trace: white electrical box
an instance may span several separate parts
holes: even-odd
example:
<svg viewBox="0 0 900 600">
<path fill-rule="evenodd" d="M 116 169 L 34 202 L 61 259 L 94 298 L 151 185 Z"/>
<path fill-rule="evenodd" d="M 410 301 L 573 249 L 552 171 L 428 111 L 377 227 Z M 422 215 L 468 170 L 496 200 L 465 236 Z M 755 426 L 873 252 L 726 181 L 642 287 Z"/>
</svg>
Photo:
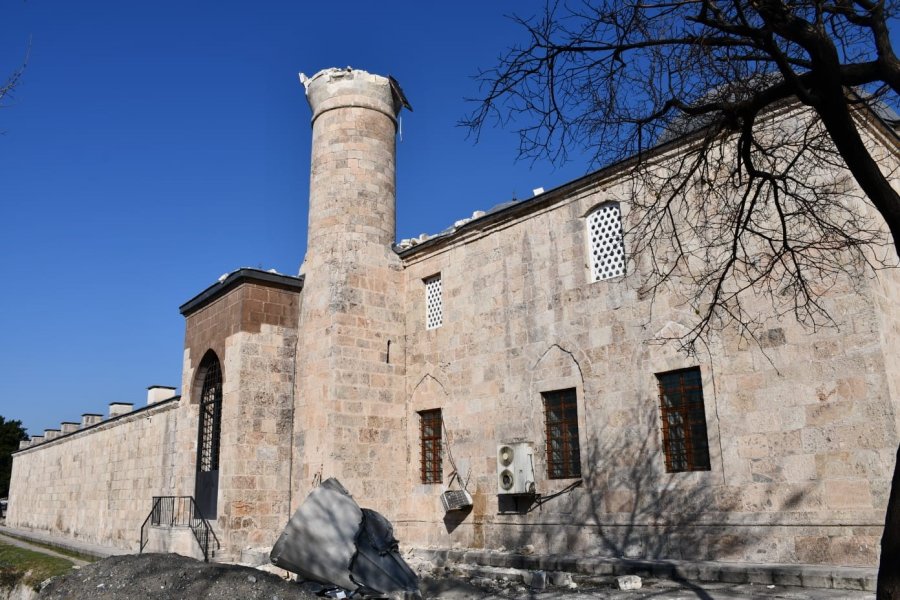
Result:
<svg viewBox="0 0 900 600">
<path fill-rule="evenodd" d="M 532 444 L 528 442 L 517 442 L 498 445 L 497 454 L 498 494 L 517 495 L 532 495 L 536 493 Z"/>
</svg>

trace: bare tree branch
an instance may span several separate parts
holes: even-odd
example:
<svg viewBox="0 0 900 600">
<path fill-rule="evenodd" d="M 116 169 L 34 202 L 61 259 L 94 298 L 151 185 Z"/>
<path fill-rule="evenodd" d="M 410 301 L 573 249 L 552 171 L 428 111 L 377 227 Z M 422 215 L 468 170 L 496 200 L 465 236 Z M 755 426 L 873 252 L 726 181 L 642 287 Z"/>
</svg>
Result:
<svg viewBox="0 0 900 600">
<path fill-rule="evenodd" d="M 873 270 L 896 265 L 900 240 L 900 197 L 895 186 L 899 161 L 896 109 L 900 108 L 900 64 L 892 46 L 888 24 L 900 13 L 897 0 L 582 0 L 570 6 L 551 1 L 537 18 L 516 18 L 527 34 L 527 44 L 510 49 L 493 68 L 478 73 L 483 95 L 464 123 L 476 135 L 487 124 L 515 125 L 522 157 L 564 161 L 573 147 L 587 151 L 596 165 L 627 164 L 631 175 L 611 193 L 628 211 L 624 240 L 642 296 L 655 302 L 659 291 L 678 300 L 697 317 L 691 329 L 675 340 L 689 353 L 706 344 L 708 336 L 728 326 L 753 342 L 770 316 L 790 315 L 812 329 L 837 325 L 829 311 L 829 293 L 851 290 Z M 892 569 L 900 560 L 900 474 L 888 508 L 898 531 L 886 528 L 881 561 Z M 900 597 L 900 572 L 878 585 Z M 878 134 L 859 128 L 862 123 L 878 123 Z M 759 314 L 759 298 L 766 298 L 770 311 Z"/>
</svg>

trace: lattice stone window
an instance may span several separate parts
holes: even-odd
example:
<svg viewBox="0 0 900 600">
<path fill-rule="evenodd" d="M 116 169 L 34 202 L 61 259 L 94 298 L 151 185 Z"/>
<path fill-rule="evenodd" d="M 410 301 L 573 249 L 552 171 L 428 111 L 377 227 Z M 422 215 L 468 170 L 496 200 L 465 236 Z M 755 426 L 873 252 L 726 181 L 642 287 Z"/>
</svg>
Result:
<svg viewBox="0 0 900 600">
<path fill-rule="evenodd" d="M 580 463 L 580 449 L 577 410 L 577 391 L 573 388 L 564 390 L 546 392 L 542 394 L 545 409 L 548 477 L 554 479 L 576 478 L 581 476 Z"/>
<path fill-rule="evenodd" d="M 667 472 L 704 471 L 710 470 L 710 463 L 704 403 L 700 369 L 696 367 L 656 375 L 659 385 L 662 429 L 666 468 Z"/>
<path fill-rule="evenodd" d="M 434 409 L 419 412 L 420 422 L 421 466 L 421 481 L 425 484 L 442 483 L 442 416 L 441 409 Z"/>
<path fill-rule="evenodd" d="M 591 264 L 591 273 L 592 281 L 600 281 L 625 274 L 625 259 L 620 210 L 619 204 L 615 202 L 609 202 L 597 207 L 587 217 L 587 229 L 589 237 L 589 248 Z"/>
<path fill-rule="evenodd" d="M 424 279 L 426 298 L 426 329 L 434 329 L 442 325 L 442 288 L 441 275 L 439 274 Z"/>
</svg>

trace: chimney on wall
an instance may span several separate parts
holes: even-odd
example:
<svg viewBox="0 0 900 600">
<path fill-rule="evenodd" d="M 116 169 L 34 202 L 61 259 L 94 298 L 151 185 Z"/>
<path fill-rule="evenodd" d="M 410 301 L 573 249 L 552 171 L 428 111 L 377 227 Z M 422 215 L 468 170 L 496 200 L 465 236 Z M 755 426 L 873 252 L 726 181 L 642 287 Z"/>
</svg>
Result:
<svg viewBox="0 0 900 600">
<path fill-rule="evenodd" d="M 124 414 L 131 412 L 133 408 L 133 403 L 125 403 L 115 402 L 109 404 L 109 418 L 111 419 Z"/>
<path fill-rule="evenodd" d="M 75 432 L 79 429 L 79 423 L 73 422 L 61 422 L 61 429 L 62 435 L 64 435 Z"/>
<path fill-rule="evenodd" d="M 56 438 L 60 436 L 61 434 L 60 430 L 56 429 L 45 429 L 43 438 L 48 441 Z"/>
<path fill-rule="evenodd" d="M 82 413 L 81 427 L 85 428 L 100 422 L 103 420 L 103 415 L 94 413 Z"/>
<path fill-rule="evenodd" d="M 150 405 L 166 400 L 170 399 L 175 396 L 175 387 L 155 385 L 147 387 L 147 404 Z"/>
</svg>

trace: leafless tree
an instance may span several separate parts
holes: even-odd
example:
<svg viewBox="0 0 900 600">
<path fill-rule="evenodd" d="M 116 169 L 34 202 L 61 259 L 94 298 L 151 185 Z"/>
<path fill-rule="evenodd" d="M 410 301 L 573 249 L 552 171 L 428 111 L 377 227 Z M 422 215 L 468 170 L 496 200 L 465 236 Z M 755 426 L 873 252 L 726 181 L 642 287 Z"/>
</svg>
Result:
<svg viewBox="0 0 900 600">
<path fill-rule="evenodd" d="M 23 76 L 27 65 L 29 52 L 27 51 L 22 64 L 15 69 L 13 71 L 0 86 L 0 108 L 7 106 L 7 102 L 11 99 L 16 88 L 21 82 Z"/>
<path fill-rule="evenodd" d="M 850 286 L 871 269 L 896 264 L 900 239 L 900 196 L 891 183 L 899 162 L 896 109 L 900 103 L 900 65 L 891 43 L 889 25 L 900 9 L 896 0 L 586 0 L 576 5 L 551 2 L 538 17 L 519 20 L 528 42 L 509 50 L 494 68 L 479 73 L 484 95 L 465 123 L 475 131 L 494 121 L 518 130 L 521 156 L 563 162 L 574 147 L 589 152 L 595 163 L 629 170 L 631 186 L 622 199 L 632 213 L 626 221 L 625 240 L 645 292 L 653 297 L 662 287 L 681 293 L 698 317 L 694 328 L 679 340 L 687 351 L 720 327 L 733 326 L 754 339 L 765 317 L 753 307 L 764 296 L 778 314 L 790 313 L 812 328 L 831 322 L 826 292 L 833 287 Z M 900 598 L 900 473 L 895 472 L 883 539 L 878 598 Z"/>
</svg>

